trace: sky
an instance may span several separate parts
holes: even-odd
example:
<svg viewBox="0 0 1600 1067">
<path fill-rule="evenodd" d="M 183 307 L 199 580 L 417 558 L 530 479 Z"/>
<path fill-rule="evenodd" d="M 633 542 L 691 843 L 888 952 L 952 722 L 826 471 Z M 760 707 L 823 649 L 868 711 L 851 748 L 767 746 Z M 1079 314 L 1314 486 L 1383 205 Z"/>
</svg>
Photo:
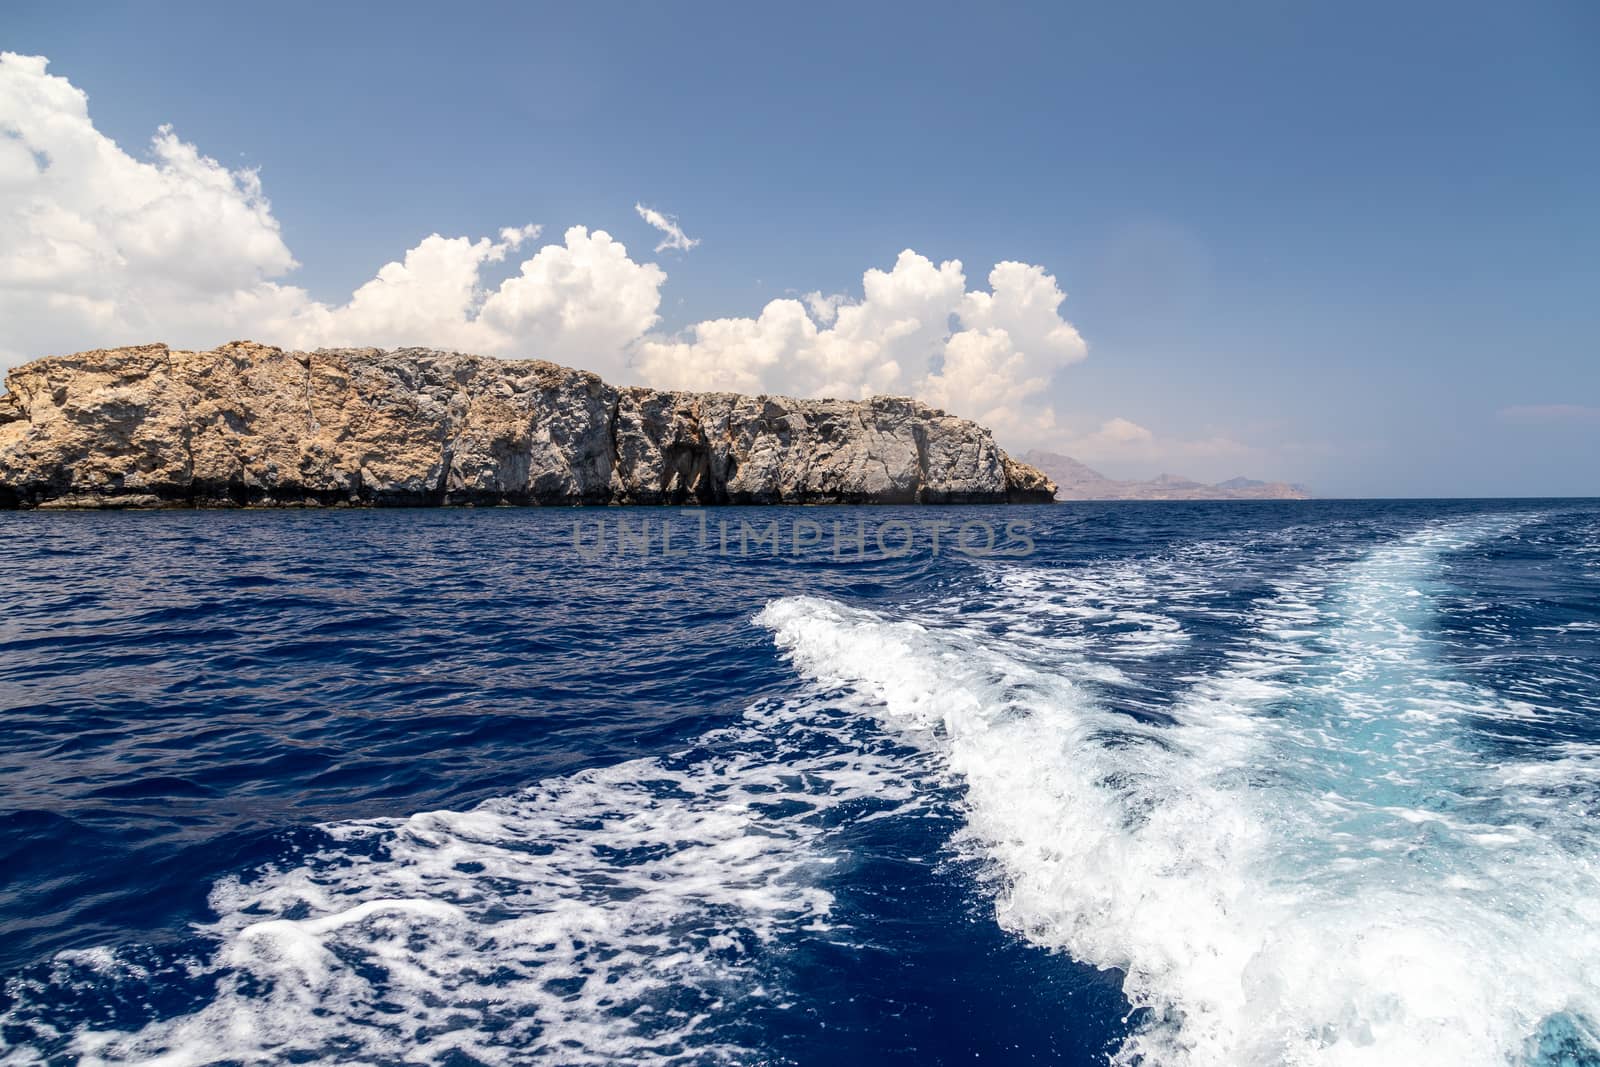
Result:
<svg viewBox="0 0 1600 1067">
<path fill-rule="evenodd" d="M 1585 3 L 877 4 L 473 4 L 69 5 L 12 1 L 0 13 L 0 366 L 92 347 L 158 341 L 203 348 L 242 337 L 286 346 L 419 344 L 582 365 L 618 383 L 810 395 L 908 393 L 991 426 L 1004 447 L 1066 452 L 1117 478 L 1175 472 L 1210 481 L 1239 476 L 1306 482 L 1318 496 L 1600 496 L 1600 8 Z"/>
</svg>

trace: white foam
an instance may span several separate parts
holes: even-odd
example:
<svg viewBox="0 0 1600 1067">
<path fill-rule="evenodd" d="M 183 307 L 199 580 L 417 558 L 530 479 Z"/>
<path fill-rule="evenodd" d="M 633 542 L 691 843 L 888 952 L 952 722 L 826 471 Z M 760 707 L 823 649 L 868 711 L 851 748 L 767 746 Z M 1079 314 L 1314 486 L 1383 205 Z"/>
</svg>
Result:
<svg viewBox="0 0 1600 1067">
<path fill-rule="evenodd" d="M 1439 559 L 1497 531 L 1493 524 L 1431 527 L 1351 565 L 1315 565 L 1279 581 L 1244 617 L 1221 605 L 1206 569 L 1235 565 L 1237 548 L 1208 546 L 1064 573 L 988 563 L 993 603 L 926 605 L 917 621 L 801 596 L 774 601 L 759 617 L 815 689 L 795 702 L 754 707 L 744 724 L 706 736 L 693 752 L 566 776 L 471 809 L 327 826 L 328 843 L 300 860 L 215 887 L 214 952 L 192 968 L 219 987 L 200 1010 L 129 1032 L 78 1032 L 72 1048 L 84 1064 L 316 1061 L 433 1063 L 458 1052 L 492 1063 L 748 1063 L 766 1055 L 738 1025 L 753 1005 L 786 1003 L 780 953 L 797 934 L 850 938 L 828 892 L 853 827 L 944 803 L 943 783 L 959 781 L 966 826 L 958 846 L 982 860 L 1000 924 L 1040 945 L 1124 973 L 1135 1029 L 1115 1062 L 1173 1067 L 1533 1064 L 1535 1034 L 1599 1047 L 1589 1021 L 1600 1016 L 1600 890 L 1592 745 L 1497 762 L 1474 745 L 1466 721 L 1530 717 L 1532 707 L 1463 683 L 1440 666 L 1430 639 Z M 1181 620 L 1201 611 L 1251 628 L 1225 669 L 1193 679 L 1163 726 L 1108 711 L 1101 688 L 1189 640 Z M 106 949 L 61 956 L 62 974 L 148 976 Z M 39 1062 L 19 1047 L 4 1062 Z M 839 715 L 841 700 L 870 715 Z"/>
<path fill-rule="evenodd" d="M 1582 789 L 1581 796 L 1590 800 L 1594 796 L 1585 787 L 1593 785 L 1600 786 L 1600 744 L 1577 742 L 1564 742 L 1552 746 L 1544 759 L 1509 761 L 1498 769 L 1499 779 L 1510 787 L 1530 787 L 1535 791 L 1568 789 L 1574 787 Z"/>
<path fill-rule="evenodd" d="M 1191 638 L 1173 613 L 1175 609 L 1199 609 L 1220 594 L 1214 578 L 1239 559 L 1240 547 L 1227 543 L 1198 542 L 1179 545 L 1160 556 L 1112 561 L 1079 568 L 1043 569 L 992 563 L 984 568 L 993 586 L 994 600 L 986 616 L 1003 619 L 1020 632 L 1047 638 L 1056 651 L 1070 648 L 1102 658 L 1146 659 L 1186 645 Z M 932 615 L 963 613 L 970 609 L 966 604 L 950 604 L 943 613 L 936 604 L 928 606 Z"/>
<path fill-rule="evenodd" d="M 857 719 L 799 712 L 791 706 L 759 706 L 739 726 L 712 733 L 694 755 L 639 760 L 559 779 L 472 809 L 331 825 L 328 845 L 291 867 L 224 881 L 213 890 L 215 955 L 198 970 L 219 980 L 217 995 L 199 1011 L 131 1032 L 83 1032 L 72 1043 L 81 1063 L 198 1064 L 306 1059 L 356 1063 L 436 1063 L 456 1052 L 494 1063 L 748 1063 L 753 1055 L 735 1028 L 746 1008 L 783 992 L 769 986 L 774 945 L 787 935 L 838 936 L 827 879 L 848 858 L 839 839 L 862 820 L 918 810 L 937 792 L 921 780 L 917 753 L 874 739 Z M 113 955 L 99 950 L 82 961 L 102 970 L 113 965 Z M 14 1062 L 31 1062 L 26 1049 L 13 1051 Z"/>
<path fill-rule="evenodd" d="M 777 601 L 760 616 L 801 671 L 824 686 L 853 685 L 868 711 L 925 739 L 964 781 L 968 846 L 991 864 L 1000 922 L 1031 940 L 1100 966 L 1120 968 L 1140 1026 L 1115 1058 L 1118 1063 L 1237 1067 L 1244 1065 L 1497 1065 L 1538 1059 L 1530 1043 L 1561 1029 L 1579 1035 L 1600 1013 L 1600 879 L 1594 830 L 1576 809 L 1524 803 L 1460 724 L 1493 697 L 1448 677 L 1430 648 L 1431 588 L 1441 555 L 1502 530 L 1491 524 L 1431 527 L 1337 574 L 1288 582 L 1259 611 L 1260 641 L 1225 671 L 1196 685 L 1177 709 L 1174 728 L 1118 726 L 1063 657 L 1060 671 L 1007 657 L 985 638 L 981 615 L 969 627 L 923 626 L 806 597 Z"/>
</svg>

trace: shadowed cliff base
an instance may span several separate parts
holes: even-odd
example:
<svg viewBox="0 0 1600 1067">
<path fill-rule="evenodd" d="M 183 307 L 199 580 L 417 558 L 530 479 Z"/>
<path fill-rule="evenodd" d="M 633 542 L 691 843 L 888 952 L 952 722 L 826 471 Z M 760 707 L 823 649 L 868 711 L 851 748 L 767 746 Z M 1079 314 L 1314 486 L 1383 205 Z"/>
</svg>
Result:
<svg viewBox="0 0 1600 1067">
<path fill-rule="evenodd" d="M 0 405 L 0 508 L 662 504 L 934 504 L 1047 502 L 1056 487 L 1040 470 L 1006 456 L 986 428 L 909 399 L 818 400 L 612 387 L 593 374 L 537 360 L 507 360 L 426 349 L 328 349 L 298 353 L 242 340 L 208 351 L 183 351 L 156 344 L 43 358 L 10 371 Z"/>
</svg>

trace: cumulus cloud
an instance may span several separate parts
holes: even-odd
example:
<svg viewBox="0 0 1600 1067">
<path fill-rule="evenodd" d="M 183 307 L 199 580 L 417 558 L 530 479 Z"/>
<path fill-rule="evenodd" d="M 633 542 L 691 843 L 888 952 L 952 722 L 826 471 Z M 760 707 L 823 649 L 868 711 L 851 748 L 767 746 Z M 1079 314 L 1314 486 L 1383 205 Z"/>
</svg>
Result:
<svg viewBox="0 0 1600 1067">
<path fill-rule="evenodd" d="M 849 297 L 844 294 L 824 294 L 819 291 L 811 291 L 802 297 L 811 317 L 820 325 L 829 325 L 836 319 L 839 308 L 849 302 Z"/>
<path fill-rule="evenodd" d="M 163 127 L 152 140 L 148 160 L 135 160 L 95 129 L 89 118 L 85 95 L 62 78 L 47 75 L 45 59 L 0 53 L 0 320 L 5 323 L 0 345 L 12 362 L 17 354 L 156 334 L 225 314 L 238 293 L 254 291 L 295 267 L 254 171 L 230 172 Z"/>
<path fill-rule="evenodd" d="M 163 126 L 139 160 L 93 127 L 85 93 L 48 71 L 45 58 L 0 53 L 0 362 L 7 364 L 50 352 L 161 339 L 179 345 L 207 346 L 243 336 L 296 347 L 347 345 L 431 345 L 508 356 L 533 355 L 579 364 L 612 376 L 625 375 L 627 346 L 655 325 L 665 271 L 630 259 L 625 247 L 604 231 L 573 227 L 521 263 L 519 273 L 486 292 L 482 271 L 538 238 L 539 226 L 504 228 L 496 239 L 428 235 L 338 305 L 318 301 L 282 279 L 296 267 L 255 171 L 230 171 Z"/>
<path fill-rule="evenodd" d="M 636 202 L 635 211 L 646 223 L 664 234 L 663 238 L 653 250 L 658 253 L 670 250 L 687 251 L 700 244 L 699 239 L 688 237 L 683 231 L 676 217 L 661 212 Z"/>
<path fill-rule="evenodd" d="M 202 348 L 243 337 L 294 347 L 428 345 L 506 356 L 538 356 L 594 370 L 619 383 L 816 396 L 912 395 L 992 426 L 1008 445 L 1045 444 L 1058 427 L 1046 393 L 1055 371 L 1085 357 L 1085 342 L 1059 311 L 1066 295 L 1040 266 L 1004 261 L 989 271 L 986 288 L 971 289 L 960 261 L 934 262 L 908 248 L 888 267 L 865 271 L 859 296 L 816 292 L 769 302 L 756 316 L 704 321 L 670 337 L 655 333 L 666 274 L 657 264 L 638 262 L 606 231 L 573 225 L 555 242 L 538 247 L 539 226 L 508 227 L 494 237 L 427 235 L 342 302 L 323 302 L 285 280 L 296 265 L 254 170 L 230 170 L 162 126 L 141 158 L 127 152 L 93 126 L 85 93 L 49 71 L 45 58 L 0 53 L 0 366 L 52 352 L 157 340 Z M 657 250 L 694 248 L 674 218 L 637 203 L 638 215 L 667 235 Z M 492 288 L 485 284 L 486 268 L 524 254 L 516 273 Z"/>
<path fill-rule="evenodd" d="M 1088 349 L 1075 328 L 1060 316 L 1059 309 L 1065 298 L 1055 279 L 1039 266 L 1004 261 L 990 270 L 988 291 L 965 292 L 958 318 L 965 328 L 953 334 L 946 346 L 942 366 L 919 383 L 918 394 L 951 410 L 971 408 L 975 417 L 989 425 L 1007 428 L 1012 437 L 1032 441 L 1043 439 L 1055 429 L 1054 410 L 1037 403 L 1055 371 L 1085 357 Z"/>
<path fill-rule="evenodd" d="M 276 317 L 259 318 L 261 335 L 299 347 L 354 345 L 428 345 L 505 356 L 535 356 L 579 365 L 615 377 L 624 375 L 626 346 L 655 324 L 665 272 L 655 265 L 632 262 L 625 247 L 604 231 L 575 226 L 565 232 L 562 244 L 547 244 L 520 264 L 520 272 L 486 294 L 479 285 L 483 265 L 499 261 L 539 234 L 538 226 L 502 230 L 500 242 L 429 235 L 399 261 L 387 264 L 344 305 L 329 306 L 302 298 Z"/>
<path fill-rule="evenodd" d="M 294 345 L 388 345 L 415 344 L 423 337 L 440 346 L 461 348 L 486 342 L 482 323 L 474 320 L 473 312 L 484 300 L 477 284 L 484 264 L 501 261 L 539 233 L 539 226 L 503 229 L 500 241 L 431 235 L 406 252 L 404 259 L 383 265 L 374 278 L 360 286 L 345 305 L 332 307 L 309 301 L 296 303 L 276 320 L 277 331 L 289 334 L 285 339 Z"/>
<path fill-rule="evenodd" d="M 961 262 L 952 260 L 938 264 L 910 249 L 901 252 L 892 268 L 866 270 L 859 302 L 813 292 L 802 299 L 771 300 L 756 318 L 732 318 L 700 323 L 673 340 L 647 336 L 638 347 L 637 364 L 646 380 L 682 388 L 709 387 L 808 395 L 860 397 L 881 393 L 905 393 L 994 427 L 1010 443 L 1043 441 L 1055 428 L 1055 414 L 1043 398 L 1054 372 L 1085 357 L 1087 348 L 1075 328 L 1059 315 L 1066 294 L 1041 266 L 1004 262 L 989 272 L 989 290 L 969 291 Z"/>
</svg>

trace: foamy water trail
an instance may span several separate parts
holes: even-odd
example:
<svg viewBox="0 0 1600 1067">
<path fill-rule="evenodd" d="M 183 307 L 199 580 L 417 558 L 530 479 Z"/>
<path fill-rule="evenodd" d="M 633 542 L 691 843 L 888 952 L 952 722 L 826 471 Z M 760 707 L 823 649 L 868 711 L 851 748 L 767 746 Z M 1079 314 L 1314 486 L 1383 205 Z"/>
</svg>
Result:
<svg viewBox="0 0 1600 1067">
<path fill-rule="evenodd" d="M 1008 564 L 982 574 L 989 587 L 894 615 L 801 596 L 773 601 L 758 617 L 807 681 L 792 700 L 762 704 L 681 752 L 560 777 L 471 809 L 328 825 L 315 848 L 215 886 L 200 949 L 176 961 L 113 948 L 60 954 L 50 975 L 23 980 L 0 1024 L 0 1063 L 36 1063 L 63 1048 L 82 1064 L 265 1062 L 716 1063 L 782 1062 L 759 1019 L 799 998 L 784 956 L 809 938 L 860 944 L 830 889 L 868 823 L 961 815 L 957 850 L 978 860 L 1000 924 L 1035 944 L 1124 974 L 1131 1028 L 1115 1063 L 1180 1067 L 1272 1065 L 1590 1065 L 1600 1063 L 1600 774 L 1600 748 L 1572 741 L 1511 760 L 1480 743 L 1483 724 L 1530 716 L 1530 707 L 1456 678 L 1440 654 L 1437 607 L 1450 554 L 1509 532 L 1511 520 L 1432 526 L 1352 561 L 1349 554 L 1281 576 L 1249 608 L 1219 604 L 1214 574 L 1240 564 L 1237 545 L 1191 545 L 1166 558 L 1047 570 Z M 1105 698 L 1131 672 L 1189 644 L 1184 611 L 1226 618 L 1232 651 L 1225 665 L 1186 680 L 1162 712 L 1135 719 Z M 153 991 L 185 988 L 188 1003 L 152 1009 Z"/>
<path fill-rule="evenodd" d="M 464 1055 L 480 1063 L 752 1063 L 752 1008 L 784 1006 L 779 941 L 797 936 L 839 937 L 827 882 L 849 851 L 842 839 L 863 822 L 921 810 L 937 791 L 926 782 L 927 760 L 847 714 L 800 714 L 792 705 L 757 705 L 738 726 L 712 732 L 693 750 L 562 777 L 470 809 L 327 825 L 325 845 L 295 863 L 224 881 L 210 895 L 218 920 L 200 930 L 217 948 L 158 973 L 111 949 L 62 953 L 49 980 L 26 983 L 2 1027 L 15 1044 L 0 1062 L 38 1063 L 50 1038 L 68 1036 L 76 1062 L 193 1065 L 227 1062 L 442 1063 Z M 216 982 L 200 1007 L 132 1030 L 78 1023 L 62 1035 L 46 1005 L 77 989 L 143 1000 L 154 989 L 198 978 Z"/>
<path fill-rule="evenodd" d="M 1173 709 L 1175 726 L 1140 725 L 1104 710 L 1075 653 L 1046 669 L 1034 647 L 1014 658 L 978 618 L 968 629 L 928 627 L 809 598 L 776 601 L 761 616 L 802 672 L 824 687 L 852 686 L 876 715 L 928 737 L 965 785 L 966 846 L 990 863 L 1000 923 L 1035 942 L 1126 973 L 1125 993 L 1140 1010 L 1116 1063 L 1223 1067 L 1245 1064 L 1331 1065 L 1585 1063 L 1600 1055 L 1600 881 L 1590 786 L 1573 783 L 1593 768 L 1586 754 L 1536 768 L 1498 763 L 1475 743 L 1469 722 L 1512 713 L 1492 694 L 1452 679 L 1431 639 L 1440 564 L 1451 552 L 1507 532 L 1506 523 L 1430 527 L 1337 572 L 1286 580 L 1255 612 L 1256 641 L 1225 670 L 1196 684 Z"/>
</svg>

